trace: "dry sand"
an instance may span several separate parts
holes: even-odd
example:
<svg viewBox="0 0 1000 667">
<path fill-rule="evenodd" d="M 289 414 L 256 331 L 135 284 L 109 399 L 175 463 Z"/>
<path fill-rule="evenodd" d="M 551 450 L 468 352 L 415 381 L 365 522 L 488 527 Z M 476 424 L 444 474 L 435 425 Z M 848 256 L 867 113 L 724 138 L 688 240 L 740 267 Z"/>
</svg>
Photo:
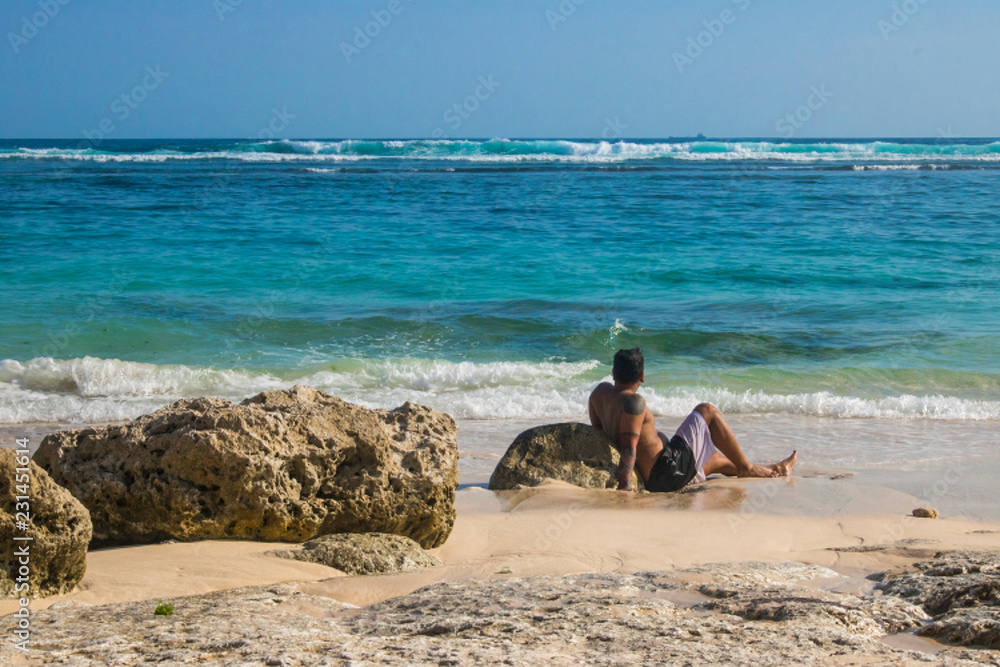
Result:
<svg viewBox="0 0 1000 667">
<path fill-rule="evenodd" d="M 862 484 L 850 478 L 816 474 L 787 480 L 711 480 L 693 492 L 678 494 L 636 494 L 582 489 L 556 482 L 516 492 L 493 493 L 480 487 L 466 487 L 458 493 L 456 527 L 445 545 L 432 551 L 445 563 L 441 567 L 400 575 L 350 577 L 324 566 L 277 558 L 267 553 L 288 545 L 235 541 L 164 544 L 92 551 L 89 555 L 87 573 L 78 588 L 69 594 L 32 602 L 34 610 L 67 601 L 95 604 L 124 601 L 159 600 L 243 586 L 298 581 L 302 591 L 360 605 L 406 593 L 439 580 L 604 572 L 632 572 L 674 569 L 715 562 L 794 561 L 830 567 L 850 577 L 848 585 L 861 590 L 868 586 L 862 575 L 907 562 L 939 549 L 1000 549 L 1000 526 L 960 519 L 916 519 L 908 515 L 921 502 L 898 491 Z M 14 611 L 15 601 L 0 601 L 0 615 Z"/>
</svg>

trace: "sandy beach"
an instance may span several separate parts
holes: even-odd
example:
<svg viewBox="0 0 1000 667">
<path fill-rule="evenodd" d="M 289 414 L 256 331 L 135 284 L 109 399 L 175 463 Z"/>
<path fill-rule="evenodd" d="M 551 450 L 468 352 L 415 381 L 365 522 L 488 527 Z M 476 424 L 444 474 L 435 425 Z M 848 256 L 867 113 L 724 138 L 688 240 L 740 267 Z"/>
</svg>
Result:
<svg viewBox="0 0 1000 667">
<path fill-rule="evenodd" d="M 458 518 L 446 545 L 432 551 L 444 565 L 413 573 L 377 576 L 349 576 L 327 567 L 268 555 L 291 545 L 240 541 L 175 543 L 90 551 L 86 575 L 74 592 L 35 601 L 31 608 L 38 610 L 70 601 L 91 604 L 146 600 L 157 601 L 237 587 L 299 581 L 301 590 L 357 605 L 371 604 L 439 581 L 593 573 L 671 570 L 712 563 L 771 562 L 791 561 L 828 567 L 848 576 L 858 590 L 872 586 L 863 576 L 925 557 L 939 550 L 1000 549 L 1000 525 L 952 518 L 916 519 L 909 514 L 921 501 L 893 490 L 860 484 L 851 479 L 820 476 L 785 480 L 712 480 L 692 492 L 664 495 L 588 490 L 557 482 L 515 492 L 492 492 L 476 486 L 460 490 L 456 503 Z M 7 614 L 17 608 L 14 600 L 0 601 L 0 613 Z M 874 504 L 884 509 L 880 514 L 859 511 Z M 832 508 L 822 513 L 823 502 Z"/>
<path fill-rule="evenodd" d="M 990 520 L 991 457 L 958 463 L 840 468 L 832 456 L 800 464 L 791 478 L 761 479 L 713 478 L 671 494 L 581 488 L 556 479 L 513 491 L 489 491 L 486 481 L 508 442 L 529 423 L 512 420 L 461 423 L 455 525 L 442 545 L 429 551 L 441 564 L 403 573 L 360 576 L 278 555 L 303 548 L 295 543 L 208 539 L 89 550 L 86 572 L 73 591 L 32 601 L 32 653 L 0 646 L 0 659 L 11 664 L 140 664 L 152 659 L 180 663 L 193 659 L 221 664 L 462 664 L 550 660 L 557 664 L 593 663 L 607 646 L 621 646 L 643 665 L 664 649 L 677 660 L 690 659 L 695 647 L 682 638 L 711 630 L 713 647 L 748 646 L 727 657 L 725 664 L 752 662 L 840 664 L 834 656 L 850 656 L 851 664 L 914 664 L 931 655 L 959 664 L 990 663 L 995 652 L 976 649 L 977 639 L 956 648 L 913 633 L 931 620 L 922 608 L 881 593 L 873 574 L 892 572 L 895 577 L 941 553 L 1000 553 L 1000 522 Z M 2 600 L 0 609 L 9 630 L 16 624 L 17 600 Z M 790 644 L 787 653 L 761 652 L 765 636 Z M 920 506 L 941 509 L 940 519 L 915 518 L 911 513 Z M 168 622 L 152 614 L 161 601 L 175 606 Z M 643 637 L 651 631 L 674 636 L 644 648 Z M 749 419 L 742 429 L 757 443 L 765 440 Z M 521 629 L 512 644 L 501 629 L 512 622 Z M 537 644 L 554 638 L 562 643 L 540 653 Z M 785 443 L 760 446 L 765 455 Z M 643 618 L 620 627 L 617 618 Z"/>
<path fill-rule="evenodd" d="M 297 547 L 293 544 L 218 540 L 98 549 L 88 552 L 86 576 L 72 593 L 36 600 L 31 607 L 38 610 L 66 602 L 93 604 L 167 599 L 241 587 L 298 581 L 305 590 L 351 604 L 363 605 L 401 595 L 435 582 L 510 577 L 672 570 L 710 563 L 793 561 L 830 567 L 849 576 L 859 587 L 872 587 L 863 577 L 943 550 L 1000 549 L 1000 518 L 990 498 L 995 459 L 984 456 L 961 465 L 959 478 L 953 467 L 915 466 L 821 469 L 806 458 L 789 480 L 742 480 L 717 477 L 676 494 L 639 494 L 580 488 L 556 481 L 520 491 L 493 492 L 485 489 L 489 476 L 510 440 L 533 423 L 520 420 L 460 421 L 460 487 L 456 499 L 457 521 L 445 545 L 431 551 L 444 565 L 414 573 L 376 576 L 348 576 L 329 567 L 277 557 L 272 552 Z M 764 440 L 766 433 L 754 420 L 736 420 L 752 439 Z M 938 520 L 915 519 L 912 509 L 932 505 L 943 513 Z M 55 425 L 37 424 L 28 428 L 35 446 Z M 15 600 L 1 600 L 0 615 L 17 609 Z M 768 456 L 780 452 L 774 444 L 762 449 Z"/>
</svg>

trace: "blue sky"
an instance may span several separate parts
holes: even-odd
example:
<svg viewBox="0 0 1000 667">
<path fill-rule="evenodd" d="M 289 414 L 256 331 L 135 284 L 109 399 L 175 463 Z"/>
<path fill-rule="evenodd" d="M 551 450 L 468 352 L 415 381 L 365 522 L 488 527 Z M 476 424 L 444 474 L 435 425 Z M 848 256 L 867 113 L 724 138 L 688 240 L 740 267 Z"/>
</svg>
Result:
<svg viewBox="0 0 1000 667">
<path fill-rule="evenodd" d="M 0 8 L 0 138 L 80 138 L 104 125 L 109 137 L 247 137 L 269 132 L 286 137 L 661 137 L 703 134 L 720 137 L 1000 136 L 1000 3 L 993 0 L 824 0 L 674 0 L 465 0 L 4 0 Z"/>
</svg>

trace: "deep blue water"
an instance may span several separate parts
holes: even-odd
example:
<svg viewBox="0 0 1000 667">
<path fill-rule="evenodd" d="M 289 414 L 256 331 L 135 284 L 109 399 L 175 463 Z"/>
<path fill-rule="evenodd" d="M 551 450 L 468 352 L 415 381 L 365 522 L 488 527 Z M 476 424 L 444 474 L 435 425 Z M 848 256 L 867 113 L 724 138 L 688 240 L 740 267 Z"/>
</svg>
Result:
<svg viewBox="0 0 1000 667">
<path fill-rule="evenodd" d="M 0 422 L 97 420 L 130 416 L 178 396 L 211 393 L 238 396 L 300 380 L 369 404 L 390 405 L 412 397 L 465 417 L 545 417 L 572 414 L 590 386 L 609 373 L 610 357 L 619 346 L 643 347 L 653 406 L 670 413 L 704 395 L 731 411 L 804 413 L 840 417 L 922 417 L 1000 420 L 1000 219 L 1000 145 L 991 140 L 784 142 L 409 141 L 405 142 L 286 141 L 257 144 L 230 141 L 109 141 L 95 148 L 59 141 L 0 142 L 0 239 L 8 253 L 0 271 Z"/>
</svg>

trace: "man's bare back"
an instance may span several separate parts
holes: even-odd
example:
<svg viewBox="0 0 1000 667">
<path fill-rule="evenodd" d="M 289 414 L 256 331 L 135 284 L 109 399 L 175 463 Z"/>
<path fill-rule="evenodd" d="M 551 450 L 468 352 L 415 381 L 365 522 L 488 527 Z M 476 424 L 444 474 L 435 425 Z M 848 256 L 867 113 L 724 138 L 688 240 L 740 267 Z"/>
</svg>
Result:
<svg viewBox="0 0 1000 667">
<path fill-rule="evenodd" d="M 592 425 L 603 430 L 616 444 L 620 452 L 628 445 L 620 441 L 620 436 L 630 432 L 628 422 L 634 421 L 635 415 L 626 414 L 625 402 L 630 400 L 630 407 L 634 411 L 641 406 L 641 425 L 638 433 L 639 437 L 636 449 L 636 467 L 641 477 L 645 482 L 657 457 L 663 448 L 663 442 L 655 426 L 654 417 L 642 398 L 634 389 L 618 390 L 611 383 L 603 382 L 594 389 L 589 400 L 589 411 Z"/>
</svg>

